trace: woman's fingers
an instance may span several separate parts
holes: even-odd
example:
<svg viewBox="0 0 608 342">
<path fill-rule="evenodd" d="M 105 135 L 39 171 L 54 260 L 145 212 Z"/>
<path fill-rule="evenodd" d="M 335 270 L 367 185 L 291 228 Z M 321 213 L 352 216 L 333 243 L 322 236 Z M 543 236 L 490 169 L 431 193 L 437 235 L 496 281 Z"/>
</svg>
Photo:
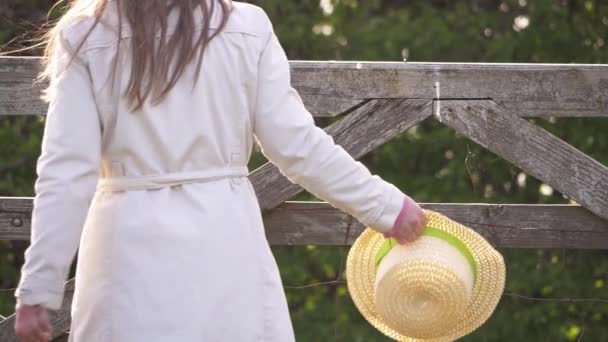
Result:
<svg viewBox="0 0 608 342">
<path fill-rule="evenodd" d="M 397 240 L 401 244 L 412 242 L 421 236 L 427 223 L 427 218 L 422 209 L 415 201 L 408 197 L 405 198 L 401 212 L 392 229 L 384 234 L 385 237 L 391 237 Z"/>
<path fill-rule="evenodd" d="M 48 310 L 43 307 L 39 307 L 37 311 L 38 324 L 39 332 L 39 337 L 41 341 L 48 342 L 52 335 L 52 326 L 49 319 Z"/>
<path fill-rule="evenodd" d="M 32 327 L 30 328 L 25 328 L 25 330 L 21 330 L 20 332 L 16 334 L 18 338 L 19 342 L 38 342 L 43 341 L 43 340 L 43 336 L 39 334 L 39 332 L 36 327 Z M 48 342 L 48 338 L 47 340 L 44 340 L 46 342 Z"/>
<path fill-rule="evenodd" d="M 404 243 L 412 242 L 419 238 L 423 232 L 426 224 L 426 219 L 424 214 L 420 208 L 417 205 L 412 208 L 411 218 L 410 220 L 406 220 L 405 225 L 400 231 L 401 233 L 401 242 Z"/>
<path fill-rule="evenodd" d="M 48 310 L 45 308 L 41 308 L 40 312 L 39 313 L 39 323 L 42 330 L 42 331 L 50 337 L 52 334 L 52 326 L 49 319 Z"/>
<path fill-rule="evenodd" d="M 38 341 L 45 342 L 46 342 L 50 341 L 51 337 L 51 334 L 48 332 L 46 332 L 40 331 L 38 335 L 37 336 Z"/>
<path fill-rule="evenodd" d="M 43 330 L 41 326 L 37 325 L 23 330 L 19 333 L 17 333 L 17 337 L 18 337 L 20 342 L 46 342 L 50 341 L 51 333 Z"/>
<path fill-rule="evenodd" d="M 42 341 L 46 342 L 50 341 L 50 340 L 52 333 L 52 328 L 49 321 L 48 316 L 48 315 L 41 314 L 39 317 L 38 322 L 37 337 L 39 341 Z"/>
<path fill-rule="evenodd" d="M 51 335 L 47 332 L 43 332 L 40 327 L 34 332 L 32 334 L 32 341 L 41 342 L 46 342 L 50 341 L 50 339 Z"/>
<path fill-rule="evenodd" d="M 20 342 L 38 342 L 42 341 L 43 336 L 41 335 L 41 331 L 37 324 L 29 323 L 23 324 L 15 328 L 15 332 L 17 337 Z M 49 340 L 47 339 L 45 342 Z"/>
<path fill-rule="evenodd" d="M 17 337 L 20 342 L 48 342 L 52 335 L 52 327 L 48 316 L 48 312 L 46 308 L 39 306 L 19 305 L 17 309 L 17 315 L 14 328 Z"/>
</svg>

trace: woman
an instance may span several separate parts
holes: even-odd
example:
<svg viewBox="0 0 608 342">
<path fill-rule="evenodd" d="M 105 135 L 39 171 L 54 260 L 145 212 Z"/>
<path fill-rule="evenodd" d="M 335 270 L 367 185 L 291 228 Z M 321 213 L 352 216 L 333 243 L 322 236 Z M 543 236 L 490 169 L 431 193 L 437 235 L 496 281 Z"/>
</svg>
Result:
<svg viewBox="0 0 608 342">
<path fill-rule="evenodd" d="M 277 267 L 266 240 L 256 195 L 247 177 L 247 164 L 256 138 L 266 157 L 279 167 L 284 176 L 366 224 L 404 243 L 419 236 L 425 221 L 420 206 L 392 185 L 375 176 L 343 150 L 315 124 L 291 85 L 288 61 L 263 10 L 252 5 L 214 0 L 76 0 L 48 36 L 46 67 L 42 75 L 50 81 L 46 94 L 49 106 L 35 188 L 31 246 L 27 250 L 17 295 L 16 334 L 24 341 L 47 341 L 51 332 L 46 309 L 59 309 L 70 263 L 79 247 L 70 341 L 86 342 L 107 341 L 294 341 L 286 300 Z"/>
</svg>

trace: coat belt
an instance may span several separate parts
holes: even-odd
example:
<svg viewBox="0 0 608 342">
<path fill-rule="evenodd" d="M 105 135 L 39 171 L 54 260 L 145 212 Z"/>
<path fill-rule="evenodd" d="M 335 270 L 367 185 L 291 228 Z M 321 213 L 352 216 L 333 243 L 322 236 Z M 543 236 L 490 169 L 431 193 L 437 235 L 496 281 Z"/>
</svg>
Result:
<svg viewBox="0 0 608 342">
<path fill-rule="evenodd" d="M 129 191 L 157 189 L 185 184 L 207 182 L 221 179 L 247 177 L 249 172 L 247 167 L 224 167 L 197 171 L 169 173 L 159 175 L 139 176 L 104 177 L 98 180 L 97 189 L 98 192 L 106 192 Z"/>
</svg>

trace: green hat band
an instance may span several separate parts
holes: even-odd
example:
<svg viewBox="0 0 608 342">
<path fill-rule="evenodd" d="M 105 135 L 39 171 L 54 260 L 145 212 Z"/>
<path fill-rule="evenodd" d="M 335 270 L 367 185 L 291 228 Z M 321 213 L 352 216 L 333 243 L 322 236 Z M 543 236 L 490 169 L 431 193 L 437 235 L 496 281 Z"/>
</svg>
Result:
<svg viewBox="0 0 608 342">
<path fill-rule="evenodd" d="M 428 236 L 438 238 L 448 243 L 457 249 L 465 258 L 469 264 L 473 273 L 475 280 L 477 277 L 477 268 L 474 257 L 467 246 L 459 239 L 455 236 L 443 230 L 428 226 L 423 230 L 422 236 Z M 377 253 L 375 259 L 376 272 L 383 258 L 399 243 L 393 238 L 387 238 L 383 243 Z"/>
</svg>

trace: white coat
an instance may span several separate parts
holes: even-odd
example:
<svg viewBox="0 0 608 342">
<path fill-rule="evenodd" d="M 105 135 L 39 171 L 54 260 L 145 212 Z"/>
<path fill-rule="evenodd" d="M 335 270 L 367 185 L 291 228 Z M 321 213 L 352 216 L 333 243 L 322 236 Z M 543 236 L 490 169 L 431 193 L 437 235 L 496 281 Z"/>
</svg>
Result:
<svg viewBox="0 0 608 342">
<path fill-rule="evenodd" d="M 286 177 L 338 208 L 348 212 L 364 224 L 385 232 L 392 227 L 406 196 L 394 186 L 373 175 L 318 128 L 291 85 L 288 60 L 273 31 L 272 24 L 263 10 L 249 4 L 235 3 L 226 28 L 212 42 L 206 51 L 199 81 L 193 89 L 194 65 L 188 67 L 185 74 L 162 102 L 155 106 L 147 104 L 139 112 L 129 112 L 126 100 L 113 91 L 108 82 L 117 45 L 110 9 L 103 24 L 96 27 L 73 63 L 69 64 L 70 53 L 93 18 L 86 18 L 65 29 L 56 51 L 57 73 L 51 81 L 52 98 L 46 120 L 41 156 L 38 161 L 31 239 L 16 296 L 20 302 L 59 309 L 64 293 L 63 286 L 73 257 L 79 247 L 70 342 L 293 341 L 294 336 L 279 272 L 266 240 L 259 204 L 249 179 L 247 165 L 256 138 L 266 156 Z M 123 88 L 128 81 L 130 33 L 123 31 L 118 78 Z M 218 17 L 212 18 L 211 27 L 217 28 Z"/>
</svg>

